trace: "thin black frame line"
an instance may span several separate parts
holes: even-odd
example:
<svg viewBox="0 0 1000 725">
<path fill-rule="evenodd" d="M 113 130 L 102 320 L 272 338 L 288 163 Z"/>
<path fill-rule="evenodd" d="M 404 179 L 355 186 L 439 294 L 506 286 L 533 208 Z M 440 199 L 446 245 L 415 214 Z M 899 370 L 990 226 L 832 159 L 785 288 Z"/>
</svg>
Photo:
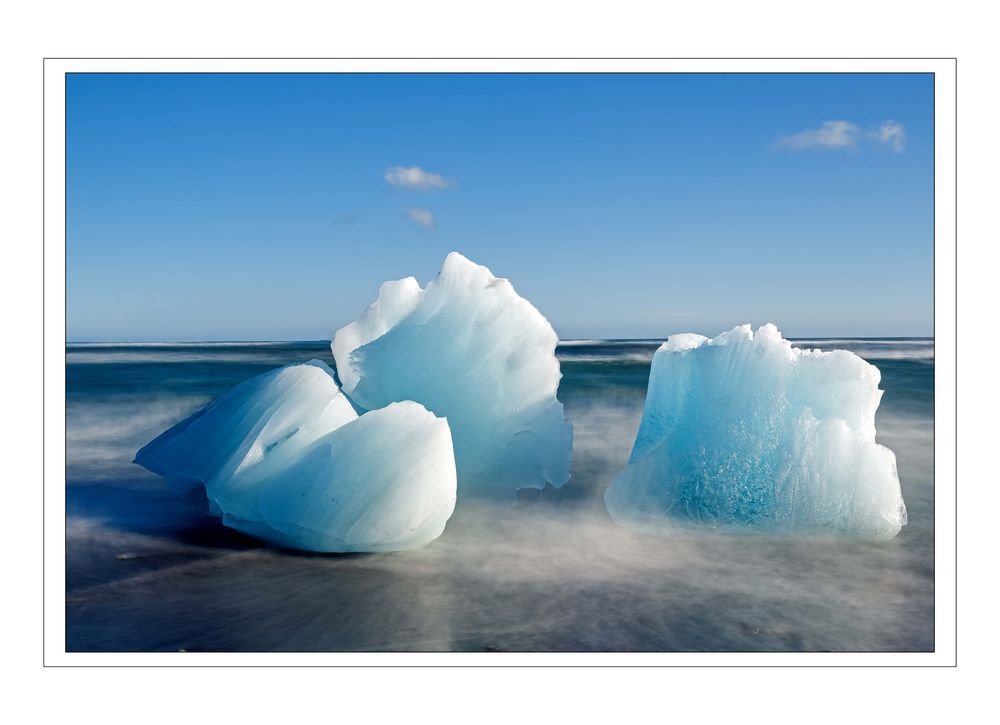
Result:
<svg viewBox="0 0 1000 725">
<path fill-rule="evenodd" d="M 814 73 L 800 73 L 776 71 L 662 71 L 513 71 L 375 71 L 235 71 L 67 71 L 65 75 L 84 76 L 112 75 L 116 76 L 137 75 L 149 76 L 168 75 L 178 76 L 221 75 L 271 76 L 277 75 L 316 76 L 398 75 L 429 76 L 445 75 L 458 76 L 492 76 L 507 75 L 530 76 L 575 75 L 584 76 L 647 76 L 652 75 L 671 76 L 694 75 L 716 75 L 735 76 L 742 75 L 765 76 L 779 75 L 783 76 L 796 75 L 935 75 L 935 71 L 882 72 L 878 71 L 818 71 Z"/>
<path fill-rule="evenodd" d="M 64 131 L 64 199 L 68 189 L 68 154 L 65 153 L 65 146 L 66 140 Z M 669 652 L 659 652 L 659 654 L 677 653 L 678 654 L 690 654 L 697 651 L 671 651 Z M 64 125 L 68 120 L 67 116 L 68 114 L 68 104 L 64 104 Z M 292 653 L 298 654 L 301 652 L 295 651 L 280 651 L 278 652 L 271 652 L 271 654 Z M 64 301 L 64 314 L 68 313 L 68 296 Z M 68 219 L 64 217 L 64 235 L 67 234 Z M 843 652 L 838 652 L 838 654 L 860 654 L 863 652 L 855 651 L 852 652 L 848 651 Z M 611 652 L 611 654 L 633 654 L 636 652 L 629 651 L 627 652 Z M 589 654 L 585 652 L 568 652 L 565 654 Z M 518 654 L 535 654 L 535 652 L 529 652 L 526 651 L 522 652 L 518 652 Z M 68 272 L 64 270 L 64 285 L 67 278 Z M 422 652 L 418 654 L 436 654 L 436 652 Z M 43 275 L 44 273 L 44 244 L 43 246 Z M 64 454 L 68 456 L 68 452 L 65 449 L 65 439 L 64 441 Z M 344 654 L 365 654 L 363 653 L 354 653 L 340 652 Z M 66 245 L 65 236 L 64 238 L 64 252 L 66 251 L 65 247 Z M 725 654 L 740 654 L 739 651 Z M 64 77 L 70 75 L 70 72 L 64 73 Z M 957 638 L 957 617 L 956 619 L 956 640 Z M 936 92 L 936 85 L 932 92 L 932 99 L 935 90 Z M 932 208 L 932 220 L 933 218 L 933 213 L 937 210 Z M 43 627 L 43 647 L 44 645 L 44 625 Z M 64 339 L 66 329 L 64 320 Z M 43 158 L 44 156 L 44 138 L 43 140 Z M 265 652 L 255 652 L 258 654 L 265 654 Z M 43 502 L 44 500 L 44 485 L 43 487 Z M 748 654 L 751 652 L 742 652 L 742 654 Z M 43 87 L 44 85 L 44 72 L 43 74 Z M 956 140 L 956 153 L 957 151 L 957 138 Z M 936 280 L 936 268 L 934 275 Z M 956 311 L 956 323 L 957 321 L 957 309 Z M 934 169 L 933 162 L 932 160 L 932 169 Z M 936 238 L 935 240 L 935 251 L 936 249 Z M 932 193 L 936 193 L 936 188 Z M 956 598 L 957 596 L 957 586 L 956 588 Z M 932 652 L 937 651 L 936 650 L 929 650 Z M 43 99 L 43 108 L 44 106 L 44 97 Z M 903 653 L 898 651 L 894 653 Z M 44 286 L 44 278 L 43 280 L 43 288 Z M 43 480 L 44 478 L 44 470 L 43 472 Z M 936 479 L 934 486 L 936 487 Z M 774 655 L 778 653 L 770 653 Z M 64 87 L 64 94 L 65 92 L 65 85 Z M 44 347 L 44 340 L 43 342 L 43 349 Z M 43 568 L 44 566 L 44 559 L 43 561 Z M 932 330 L 933 328 L 933 322 L 932 324 Z M 43 589 L 44 587 L 44 581 L 43 583 Z M 606 652 L 601 654 L 607 654 Z M 763 654 L 769 654 L 768 652 Z M 936 493 L 936 488 L 935 489 L 935 495 Z M 957 114 L 957 107 L 956 112 Z M 44 219 L 43 224 L 44 226 Z M 43 328 L 44 330 L 44 323 Z M 64 434 L 65 436 L 65 429 Z M 43 556 L 44 558 L 44 551 Z M 43 595 L 44 597 L 44 590 Z M 957 662 L 957 655 L 956 660 Z"/>
<path fill-rule="evenodd" d="M 936 321 L 935 316 L 936 308 L 937 274 L 936 270 L 937 252 L 936 224 L 937 216 L 936 199 L 936 159 L 937 141 L 936 137 L 937 125 L 936 113 L 937 79 L 935 74 L 932 84 L 932 143 L 931 147 L 932 175 L 932 190 L 931 225 L 933 242 L 932 259 L 932 336 L 933 340 L 932 344 L 933 354 L 936 355 Z M 937 502 L 937 480 L 935 467 L 937 434 L 936 419 L 936 389 L 932 394 L 932 453 L 931 457 L 932 475 L 932 500 Z M 935 505 L 935 516 L 932 522 L 934 533 L 931 544 L 934 567 L 934 587 L 936 596 L 937 588 L 936 545 L 937 530 L 936 509 Z M 935 652 L 937 649 L 937 604 L 935 599 L 934 605 L 933 636 Z M 933 369 L 932 390 L 937 379 L 938 370 L 935 357 L 935 364 Z"/>
<path fill-rule="evenodd" d="M 43 60 L 42 69 L 42 239 L 41 249 L 42 265 L 42 455 L 42 545 L 41 549 L 42 555 L 42 664 L 45 668 L 45 637 L 46 633 L 45 620 L 46 597 L 45 556 L 45 509 L 46 454 L 45 403 L 46 399 L 45 372 L 46 350 L 45 280 L 46 202 L 45 173 L 46 163 L 46 109 L 45 105 L 46 97 L 46 80 L 45 65 Z"/>
<path fill-rule="evenodd" d="M 64 153 L 64 197 L 68 190 L 68 174 L 66 173 L 68 170 L 68 155 Z M 295 651 L 261 652 L 253 652 L 257 654 L 301 654 L 301 652 Z M 699 651 L 679 651 L 671 651 L 667 652 L 663 651 L 657 653 L 662 654 L 670 654 L 674 653 L 679 654 L 689 654 L 699 652 Z M 836 654 L 861 654 L 864 652 L 856 651 L 841 651 Z M 629 651 L 627 652 L 614 652 L 600 653 L 603 654 L 634 654 L 638 652 Z M 68 108 L 68 104 L 65 104 L 64 109 L 64 123 L 67 123 Z M 64 314 L 68 312 L 68 296 L 64 301 Z M 750 654 L 751 652 L 743 651 L 745 652 L 727 652 L 724 654 Z M 67 231 L 68 219 L 64 217 L 64 235 Z M 577 655 L 582 654 L 591 654 L 587 652 L 567 652 L 564 654 L 573 654 Z M 537 654 L 534 652 L 522 651 L 524 652 L 516 652 L 519 654 Z M 360 653 L 338 652 L 342 654 L 350 654 L 352 655 L 361 654 L 365 653 Z M 437 652 L 420 652 L 417 654 L 437 654 Z M 64 283 L 65 283 L 68 272 L 64 272 Z M 68 451 L 65 451 L 65 440 L 64 442 L 64 454 L 68 455 Z M 70 72 L 65 72 L 63 77 L 70 75 Z M 890 651 L 886 653 L 904 653 L 899 651 L 894 652 Z M 65 337 L 65 323 L 64 321 L 64 339 Z M 780 654 L 778 653 L 763 653 L 766 654 Z M 64 145 L 65 143 L 65 132 L 64 134 Z M 65 249 L 65 239 L 64 242 L 64 253 Z M 937 650 L 930 650 L 931 653 Z M 936 248 L 936 239 L 935 241 L 935 250 Z M 543 665 L 546 666 L 554 666 L 552 665 Z M 751 665 L 742 665 L 745 666 L 753 666 Z M 446 652 L 443 654 L 451 654 Z M 269 665 L 261 665 L 265 667 Z M 278 73 L 281 74 L 288 74 L 286 73 Z M 711 72 L 707 73 L 711 75 Z M 932 72 L 931 75 L 935 75 Z M 65 92 L 65 86 L 64 88 L 64 94 Z M 43 100 L 43 106 L 44 104 L 44 98 Z M 932 169 L 933 167 L 933 161 L 932 163 Z M 936 275 L 936 269 L 935 271 L 935 277 Z M 957 587 L 956 589 L 956 595 L 957 593 Z M 95 653 L 92 650 L 91 653 Z M 316 666 L 322 666 L 321 664 Z M 349 664 L 344 666 L 350 666 Z M 418 664 L 413 666 L 419 666 Z M 760 666 L 766 666 L 765 664 Z M 43 82 L 44 84 L 44 77 Z M 932 96 L 933 98 L 933 91 Z M 64 151 L 65 153 L 65 146 Z M 44 248 L 43 253 L 44 255 Z M 932 327 L 933 329 L 933 322 Z M 935 485 L 936 487 L 936 480 Z M 44 633 L 43 638 L 44 640 Z"/>
<path fill-rule="evenodd" d="M 726 664 L 728 665 L 359 665 L 373 667 L 508 667 L 675 667 L 689 667 L 693 666 L 710 667 L 801 667 L 810 665 L 778 665 L 756 664 L 752 665 Z M 956 375 L 955 387 L 956 391 L 956 482 L 955 490 L 956 508 L 955 512 L 956 522 L 956 560 L 955 589 L 956 612 L 955 621 L 955 660 L 954 664 L 905 665 L 909 667 L 957 667 L 957 636 L 958 632 L 957 613 L 958 598 L 957 583 L 957 525 L 958 521 L 957 504 L 957 445 L 958 441 L 957 426 L 957 402 L 958 384 Z M 957 372 L 957 283 L 958 279 L 957 266 L 957 152 L 958 148 L 957 131 L 958 108 L 957 103 L 957 58 L 950 58 L 954 63 L 953 69 L 955 81 L 955 144 L 956 158 L 955 162 L 956 170 L 955 192 L 956 210 L 955 218 L 956 296 L 956 310 L 955 314 L 956 328 L 956 334 L 955 359 Z M 45 639 L 44 604 L 45 589 L 44 572 L 45 553 L 44 548 L 44 490 L 45 468 L 43 459 L 43 550 L 42 554 L 43 558 L 43 667 L 53 666 L 82 667 L 168 667 L 176 665 L 47 665 L 44 660 L 45 651 L 44 647 Z M 45 181 L 44 172 L 45 144 L 45 100 L 44 96 L 45 78 L 45 61 L 50 59 L 46 57 L 43 61 L 43 227 L 43 247 L 42 251 L 43 269 L 43 361 L 45 352 L 45 342 L 44 337 L 45 327 L 44 272 L 44 241 L 45 237 L 44 200 Z M 232 665 L 219 664 L 221 665 L 179 665 L 183 666 L 212 667 L 357 667 L 358 665 Z M 68 103 L 64 103 L 64 129 L 63 133 L 64 151 L 64 205 L 68 188 L 68 155 L 66 151 L 67 140 L 66 135 L 68 108 Z M 936 638 L 934 650 L 913 653 L 898 651 L 884 651 L 875 653 L 855 651 L 840 651 L 832 654 L 916 654 L 936 652 Z M 562 652 L 558 654 L 570 654 L 576 656 L 590 654 L 645 654 L 640 651 L 629 651 L 625 652 Z M 818 75 L 829 74 L 829 72 L 770 72 L 758 74 L 777 75 Z M 675 74 L 717 75 L 727 73 L 713 71 L 674 73 L 664 71 L 651 73 L 664 75 Z M 812 667 L 884 667 L 893 665 L 811 665 Z M 736 654 L 789 654 L 782 652 L 718 652 L 717 654 L 729 655 Z M 64 215 L 64 255 L 67 251 L 68 237 L 68 215 Z M 682 654 L 703 653 L 699 651 L 665 651 L 661 652 L 651 652 L 647 654 Z M 68 294 L 64 300 L 64 307 L 63 338 L 66 339 L 66 321 L 65 316 L 68 311 Z M 936 184 L 933 189 L 932 214 L 932 219 L 936 218 Z M 928 74 L 934 76 L 936 81 L 936 71 L 927 72 L 900 72 L 895 75 Z M 256 654 L 304 654 L 301 650 L 292 652 L 256 652 Z M 366 653 L 332 651 L 324 654 L 346 654 L 353 656 Z M 44 368 L 43 370 L 43 457 L 44 453 Z M 259 72 L 259 74 L 298 74 L 292 70 L 287 72 Z M 605 72 L 600 75 L 628 75 L 628 72 Z M 462 654 L 447 652 L 417 652 L 416 654 Z M 860 74 L 878 74 L 879 72 L 847 72 L 843 75 Z M 66 92 L 66 78 L 73 73 L 64 71 L 64 100 Z M 933 158 L 932 164 L 933 174 L 936 180 L 936 158 Z M 64 269 L 64 287 L 68 280 L 68 269 Z M 936 226 L 934 232 L 934 253 L 936 256 Z M 572 72 L 556 72 L 552 75 L 576 74 Z M 936 441 L 936 417 L 935 415 L 933 435 Z M 932 286 L 936 289 L 936 263 L 933 277 L 935 281 Z M 519 652 L 516 654 L 546 654 L 535 652 Z M 936 97 L 936 82 L 932 91 L 932 98 Z M 64 428 L 64 455 L 66 455 L 66 441 Z M 949 58 L 932 58 L 926 60 L 948 60 Z M 730 74 L 755 74 L 749 71 Z M 374 72 L 371 74 L 388 74 L 391 72 Z M 239 74 L 239 72 L 223 72 L 222 74 Z M 611 60 L 610 57 L 590 60 Z M 935 318 L 932 327 L 936 336 Z M 936 478 L 935 476 L 934 491 L 936 497 Z M 580 58 L 570 58 L 564 60 L 580 60 Z M 936 123 L 934 144 L 936 149 Z M 810 654 L 819 652 L 804 652 L 799 654 Z M 258 60 L 279 60 L 277 59 L 254 59 Z M 201 71 L 189 74 L 202 74 Z M 531 73 L 518 73 L 523 76 Z M 466 59 L 447 59 L 451 60 L 468 60 Z M 255 654 L 250 652 L 240 654 Z M 405 654 L 399 651 L 395 654 Z M 184 74 L 182 71 L 175 74 Z M 509 58 L 505 60 L 518 60 Z M 66 353 L 64 349 L 64 362 Z M 391 60 L 403 60 L 394 58 Z"/>
<path fill-rule="evenodd" d="M 477 665 L 473 664 L 463 665 L 345 665 L 341 664 L 323 665 L 280 664 L 244 665 L 221 664 L 203 665 L 139 665 L 68 664 L 64 665 L 44 665 L 51 668 L 99 668 L 114 669 L 137 668 L 172 669 L 181 668 L 269 668 L 273 669 L 296 668 L 390 669 L 424 668 L 435 669 L 459 669 L 464 668 L 487 669 L 504 669 L 525 668 L 540 669 L 563 668 L 618 669 L 674 668 L 721 669 L 727 668 L 818 669 L 867 668 L 876 669 L 894 667 L 917 668 L 952 668 L 956 665 L 902 665 L 890 664 L 868 665 L 759 665 L 699 665 L 687 664 L 651 665 L 623 665 L 611 664 L 589 665 L 568 665 L 564 664 L 542 665 Z M 144 653 L 116 652 L 106 654 L 146 654 Z M 254 653 L 234 652 L 227 654 L 241 655 Z M 298 654 L 326 654 L 318 653 L 299 652 Z M 463 654 L 442 652 L 434 654 Z"/>
<path fill-rule="evenodd" d="M 955 100 L 954 117 L 954 146 L 955 158 L 954 201 L 955 205 L 954 214 L 955 233 L 954 237 L 955 243 L 954 249 L 955 265 L 955 328 L 954 332 L 955 346 L 955 456 L 955 571 L 954 575 L 955 587 L 955 614 L 954 621 L 955 633 L 954 656 L 955 668 L 958 664 L 958 567 L 959 563 L 958 554 L 958 481 L 958 424 L 959 420 L 958 411 L 958 299 L 958 149 L 958 94 L 957 87 L 958 83 L 957 58 L 954 58 L 954 96 Z M 935 425 L 937 410 L 935 406 Z M 936 142 L 936 127 L 935 129 L 935 144 Z"/>
</svg>

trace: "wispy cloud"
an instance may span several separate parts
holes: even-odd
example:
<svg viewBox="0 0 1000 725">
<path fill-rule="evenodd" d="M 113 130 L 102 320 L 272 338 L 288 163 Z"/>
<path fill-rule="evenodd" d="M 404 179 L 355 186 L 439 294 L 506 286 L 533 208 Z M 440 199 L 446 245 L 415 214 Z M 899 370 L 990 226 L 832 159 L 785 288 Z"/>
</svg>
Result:
<svg viewBox="0 0 1000 725">
<path fill-rule="evenodd" d="M 410 208 L 406 210 L 407 218 L 419 225 L 430 230 L 434 227 L 434 216 L 430 211 L 418 208 Z"/>
<path fill-rule="evenodd" d="M 795 134 L 779 138 L 777 142 L 778 147 L 790 150 L 802 150 L 815 148 L 834 149 L 857 149 L 860 133 L 860 129 L 853 123 L 841 120 L 825 121 L 819 128 L 806 130 Z"/>
<path fill-rule="evenodd" d="M 832 120 L 823 122 L 818 128 L 805 130 L 795 134 L 779 137 L 775 144 L 777 148 L 793 151 L 815 149 L 860 151 L 863 143 L 868 142 L 875 145 L 888 146 L 895 153 L 900 153 L 905 149 L 906 139 L 905 129 L 902 124 L 889 120 L 882 123 L 879 127 L 864 132 L 857 124 L 844 120 Z"/>
<path fill-rule="evenodd" d="M 423 191 L 448 188 L 453 185 L 452 181 L 438 174 L 428 172 L 417 166 L 407 167 L 395 166 L 387 169 L 384 174 L 384 179 L 392 186 L 409 190 Z"/>
<path fill-rule="evenodd" d="M 879 143 L 889 145 L 893 152 L 900 153 L 905 149 L 906 143 L 906 135 L 903 125 L 894 121 L 886 120 L 873 134 L 874 139 Z"/>
</svg>

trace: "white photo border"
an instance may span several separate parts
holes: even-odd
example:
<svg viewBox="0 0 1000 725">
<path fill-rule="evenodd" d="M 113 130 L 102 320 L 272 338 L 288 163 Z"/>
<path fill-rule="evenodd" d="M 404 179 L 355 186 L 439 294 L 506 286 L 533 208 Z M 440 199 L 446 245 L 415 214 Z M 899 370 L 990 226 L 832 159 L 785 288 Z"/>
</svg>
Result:
<svg viewBox="0 0 1000 725">
<path fill-rule="evenodd" d="M 769 667 L 957 666 L 957 480 L 956 453 L 957 277 L 957 60 L 953 58 L 748 59 L 552 58 L 344 58 L 338 59 L 46 58 L 43 62 L 44 277 L 44 447 L 43 492 L 44 562 L 43 665 L 48 666 L 134 666 L 469 667 L 621 666 L 626 667 Z M 935 648 L 933 652 L 837 653 L 552 653 L 221 653 L 66 653 L 65 543 L 65 325 L 66 321 L 65 132 L 65 80 L 68 73 L 168 73 L 784 73 L 934 73 L 934 286 Z"/>
</svg>

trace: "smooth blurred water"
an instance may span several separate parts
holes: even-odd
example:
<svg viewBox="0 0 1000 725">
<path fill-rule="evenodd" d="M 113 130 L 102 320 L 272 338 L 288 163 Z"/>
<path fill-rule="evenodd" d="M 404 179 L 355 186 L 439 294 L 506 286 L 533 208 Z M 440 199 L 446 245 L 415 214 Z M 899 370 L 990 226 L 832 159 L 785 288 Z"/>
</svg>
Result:
<svg viewBox="0 0 1000 725">
<path fill-rule="evenodd" d="M 850 349 L 880 367 L 885 394 L 877 419 L 879 441 L 895 450 L 910 522 L 896 539 L 882 544 L 832 538 L 741 536 L 707 533 L 667 539 L 636 534 L 614 526 L 603 509 L 602 491 L 626 461 L 639 424 L 651 358 L 659 341 L 565 341 L 557 351 L 564 375 L 559 393 L 575 431 L 573 477 L 563 489 L 522 495 L 515 506 L 460 509 L 439 540 L 419 551 L 368 555 L 312 555 L 273 549 L 224 527 L 204 512 L 201 500 L 176 498 L 157 478 L 130 462 L 138 447 L 236 383 L 279 365 L 319 358 L 332 365 L 328 343 L 78 344 L 67 345 L 67 648 L 73 650 L 197 651 L 402 650 L 435 651 L 798 651 L 929 651 L 934 643 L 933 341 L 910 338 L 809 340 L 802 346 Z"/>
</svg>

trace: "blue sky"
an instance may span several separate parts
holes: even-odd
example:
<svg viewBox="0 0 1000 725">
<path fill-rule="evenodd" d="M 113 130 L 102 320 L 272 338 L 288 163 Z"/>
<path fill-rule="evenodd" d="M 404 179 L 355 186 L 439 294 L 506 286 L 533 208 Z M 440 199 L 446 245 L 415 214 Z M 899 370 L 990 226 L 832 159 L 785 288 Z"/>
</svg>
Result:
<svg viewBox="0 0 1000 725">
<path fill-rule="evenodd" d="M 413 275 L 423 284 L 435 275 L 448 251 L 456 250 L 507 278 L 548 317 L 562 337 L 662 337 L 683 330 L 712 335 L 737 324 L 774 322 L 789 336 L 931 335 L 933 317 L 933 77 L 929 75 L 472 75 L 289 75 L 75 74 L 67 79 L 67 332 L 69 341 L 327 339 L 373 300 L 381 281 Z"/>
</svg>

